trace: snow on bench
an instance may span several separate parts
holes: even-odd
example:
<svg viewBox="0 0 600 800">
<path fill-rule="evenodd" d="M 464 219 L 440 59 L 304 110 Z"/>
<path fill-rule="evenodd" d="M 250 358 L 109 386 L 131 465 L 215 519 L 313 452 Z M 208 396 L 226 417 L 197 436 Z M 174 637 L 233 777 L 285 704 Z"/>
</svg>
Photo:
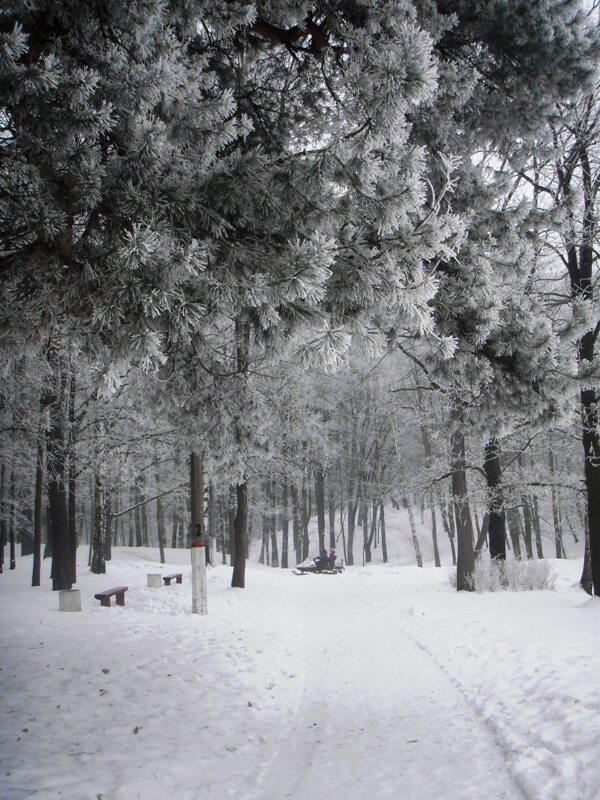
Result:
<svg viewBox="0 0 600 800">
<path fill-rule="evenodd" d="M 175 579 L 178 584 L 182 584 L 182 573 L 173 573 L 168 575 L 164 575 L 163 578 L 165 585 L 170 585 L 172 580 Z"/>
</svg>

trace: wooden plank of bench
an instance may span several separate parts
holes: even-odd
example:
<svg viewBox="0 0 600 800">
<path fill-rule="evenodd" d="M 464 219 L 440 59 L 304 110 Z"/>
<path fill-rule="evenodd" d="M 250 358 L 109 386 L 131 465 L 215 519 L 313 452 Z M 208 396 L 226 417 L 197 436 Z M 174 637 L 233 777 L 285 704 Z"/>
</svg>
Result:
<svg viewBox="0 0 600 800">
<path fill-rule="evenodd" d="M 126 586 L 120 586 L 94 594 L 95 598 L 101 600 L 101 606 L 110 607 L 111 603 L 110 599 L 112 595 L 116 596 L 116 604 L 120 606 L 125 606 L 125 593 L 129 588 Z"/>
<path fill-rule="evenodd" d="M 182 583 L 182 573 L 173 573 L 168 575 L 164 575 L 163 578 L 165 585 L 170 585 L 172 579 L 176 579 L 176 582 L 180 584 Z"/>
</svg>

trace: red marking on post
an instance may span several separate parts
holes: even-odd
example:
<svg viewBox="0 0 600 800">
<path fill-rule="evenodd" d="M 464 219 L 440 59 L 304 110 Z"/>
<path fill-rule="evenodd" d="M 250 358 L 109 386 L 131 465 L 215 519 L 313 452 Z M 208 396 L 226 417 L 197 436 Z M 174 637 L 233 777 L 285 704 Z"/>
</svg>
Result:
<svg viewBox="0 0 600 800">
<path fill-rule="evenodd" d="M 201 543 L 192 543 L 191 547 L 194 548 L 198 548 L 205 547 L 205 544 Z"/>
</svg>

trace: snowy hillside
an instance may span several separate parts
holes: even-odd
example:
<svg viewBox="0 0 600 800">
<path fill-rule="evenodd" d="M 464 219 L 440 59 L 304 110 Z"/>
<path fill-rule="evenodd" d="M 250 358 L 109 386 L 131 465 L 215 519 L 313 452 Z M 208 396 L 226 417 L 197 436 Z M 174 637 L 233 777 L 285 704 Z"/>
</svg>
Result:
<svg viewBox="0 0 600 800">
<path fill-rule="evenodd" d="M 540 800 L 596 800 L 600 783 L 600 653 L 600 600 L 589 598 L 576 587 L 581 561 L 553 562 L 560 573 L 556 592 L 458 594 L 448 586 L 447 570 L 390 564 L 351 568 L 339 576 L 302 576 L 249 563 L 247 590 L 231 590 L 229 566 L 209 569 L 209 617 L 191 615 L 190 568 L 186 551 L 168 551 L 167 564 L 161 566 L 154 550 L 116 549 L 106 577 L 89 574 L 82 549 L 79 566 L 82 612 L 62 613 L 46 579 L 40 589 L 29 588 L 30 562 L 26 558 L 0 577 L 1 638 L 0 750 L 3 799 L 70 800 L 224 800 L 340 799 L 347 800 L 469 800 L 483 797 Z M 101 608 L 93 593 L 118 584 L 129 585 L 125 607 Z M 146 573 L 169 571 L 176 565 L 183 570 L 183 584 L 153 589 L 146 587 Z"/>
</svg>

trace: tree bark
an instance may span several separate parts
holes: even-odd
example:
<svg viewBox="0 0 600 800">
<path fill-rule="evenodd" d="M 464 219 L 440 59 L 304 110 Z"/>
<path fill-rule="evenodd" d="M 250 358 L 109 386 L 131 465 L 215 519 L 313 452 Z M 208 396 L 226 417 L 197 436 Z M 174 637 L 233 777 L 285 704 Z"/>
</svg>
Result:
<svg viewBox="0 0 600 800">
<path fill-rule="evenodd" d="M 76 490 L 77 486 L 76 475 L 76 454 L 75 450 L 77 439 L 77 434 L 75 416 L 75 407 L 76 383 L 74 375 L 71 375 L 69 390 L 69 406 L 68 410 L 69 424 L 69 438 L 68 436 L 69 447 L 68 493 L 69 545 L 71 556 L 71 565 L 72 579 L 75 584 L 76 581 L 77 546 L 78 542 L 76 512 Z"/>
<path fill-rule="evenodd" d="M 234 524 L 233 571 L 231 585 L 235 588 L 245 588 L 245 581 L 246 551 L 247 541 L 246 537 L 248 521 L 248 486 L 246 480 L 236 485 L 237 509 Z"/>
<path fill-rule="evenodd" d="M 315 487 L 315 499 L 317 514 L 319 553 L 325 548 L 325 476 L 324 471 L 320 468 L 314 469 Z"/>
<path fill-rule="evenodd" d="M 282 499 L 281 522 L 282 534 L 281 557 L 281 567 L 288 570 L 289 546 L 289 529 L 288 506 L 288 485 L 284 482 L 281 493 Z"/>
<path fill-rule="evenodd" d="M 473 591 L 474 554 L 473 549 L 473 533 L 467 488 L 466 472 L 464 423 L 462 417 L 462 409 L 456 404 L 452 411 L 452 420 L 456 426 L 451 436 L 451 450 L 452 490 L 455 515 L 457 538 L 457 591 Z"/>
<path fill-rule="evenodd" d="M 383 563 L 388 563 L 387 542 L 385 520 L 384 504 L 382 500 L 379 505 L 379 511 L 380 529 L 381 537 L 382 553 L 382 557 Z"/>
<path fill-rule="evenodd" d="M 245 572 L 247 553 L 248 505 L 248 487 L 246 475 L 236 486 L 237 509 L 234 524 L 234 543 L 232 587 L 239 588 L 245 588 Z M 238 316 L 235 322 L 236 366 L 238 372 L 244 379 L 244 387 L 247 383 L 247 378 L 250 362 L 250 323 L 242 321 Z M 235 437 L 239 450 L 243 450 L 245 445 L 241 428 L 236 424 Z"/>
<path fill-rule="evenodd" d="M 46 445 L 48 472 L 48 494 L 49 508 L 48 519 L 52 553 L 52 590 L 66 590 L 72 587 L 71 555 L 69 542 L 65 479 L 66 463 L 66 454 L 64 424 L 64 406 L 66 382 L 64 371 L 60 368 L 56 355 L 51 355 L 50 359 L 53 364 L 56 390 L 50 401 L 50 420 L 46 440 Z"/>
<path fill-rule="evenodd" d="M 441 567 L 441 562 L 438 543 L 437 530 L 437 522 L 435 508 L 435 500 L 432 492 L 430 492 L 429 497 L 431 517 L 432 541 L 434 556 L 434 561 L 435 567 Z"/>
<path fill-rule="evenodd" d="M 34 528 L 33 535 L 34 539 L 33 552 L 32 586 L 40 586 L 41 580 L 41 562 L 42 528 L 43 494 L 44 462 L 44 443 L 43 432 L 40 427 L 38 438 L 37 449 L 34 505 Z"/>
<path fill-rule="evenodd" d="M 206 547 L 207 541 L 204 517 L 204 472 L 202 459 L 198 453 L 192 451 L 190 455 L 190 535 L 191 543 L 204 545 Z"/>
<path fill-rule="evenodd" d="M 336 508 L 333 487 L 330 481 L 328 497 L 328 511 L 329 533 L 329 548 L 335 550 L 336 546 L 335 521 Z"/>
<path fill-rule="evenodd" d="M 165 564 L 165 558 L 166 536 L 164 513 L 161 496 L 158 496 L 156 500 L 156 512 L 157 532 L 159 551 L 160 563 Z M 160 475 L 157 466 L 156 473 L 156 485 L 158 490 L 160 483 Z"/>
<path fill-rule="evenodd" d="M 504 504 L 504 492 L 502 487 L 499 441 L 493 436 L 485 446 L 484 468 L 488 491 L 488 529 L 490 558 L 504 560 L 506 559 L 506 530 Z"/>
</svg>

